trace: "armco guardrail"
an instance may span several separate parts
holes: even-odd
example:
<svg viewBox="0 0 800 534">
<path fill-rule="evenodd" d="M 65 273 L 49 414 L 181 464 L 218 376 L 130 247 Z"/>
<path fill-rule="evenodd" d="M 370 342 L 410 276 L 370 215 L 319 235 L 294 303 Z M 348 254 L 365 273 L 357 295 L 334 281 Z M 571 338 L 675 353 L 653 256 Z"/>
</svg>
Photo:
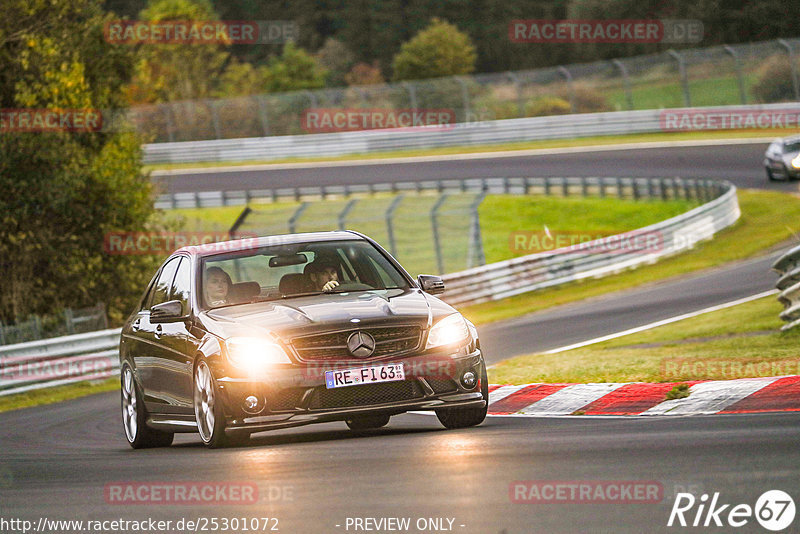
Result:
<svg viewBox="0 0 800 534">
<path fill-rule="evenodd" d="M 800 115 L 800 106 L 789 104 L 764 104 L 766 105 L 725 106 L 705 108 L 629 111 L 561 115 L 457 124 L 445 127 L 423 127 L 410 129 L 395 129 L 300 135 L 149 144 L 144 146 L 144 164 L 208 162 L 224 162 L 258 160 L 263 161 L 295 157 L 325 157 L 441 147 L 484 145 L 537 140 L 672 131 L 665 121 L 668 114 L 685 111 L 693 116 L 705 112 L 709 114 L 744 113 L 767 113 L 779 110 L 795 109 Z M 711 129 L 721 129 L 723 123 L 717 120 Z M 689 130 L 705 129 L 690 125 Z M 754 127 L 763 127 L 759 121 Z"/>
<path fill-rule="evenodd" d="M 604 253 L 558 250 L 530 255 L 450 274 L 443 277 L 447 288 L 443 299 L 452 304 L 463 305 L 499 299 L 587 277 L 597 277 L 653 261 L 660 257 L 690 248 L 698 241 L 712 237 L 716 232 L 736 221 L 740 214 L 735 188 L 731 183 L 706 180 L 607 178 L 505 178 L 431 183 L 440 190 L 455 186 L 462 191 L 474 190 L 483 192 L 527 194 L 538 189 L 544 193 L 557 192 L 562 195 L 595 193 L 638 198 L 693 198 L 709 200 L 705 204 L 680 215 L 653 225 L 603 240 L 602 246 L 610 249 Z M 0 396 L 91 379 L 108 377 L 119 372 L 118 351 L 120 328 L 0 347 Z M 656 250 L 627 247 L 636 235 L 657 236 L 660 245 Z M 338 191 L 318 190 L 289 190 L 286 194 L 342 194 Z M 581 246 L 592 247 L 599 243 L 594 240 Z M 425 183 L 413 183 L 410 187 L 421 188 Z M 800 258 L 800 246 L 792 252 Z M 401 184 L 385 184 L 390 187 L 397 187 Z"/>
<path fill-rule="evenodd" d="M 569 250 L 563 249 L 534 254 L 470 269 L 444 276 L 446 287 L 444 298 L 448 303 L 455 305 L 467 305 L 496 300 L 588 277 L 598 277 L 654 261 L 660 257 L 676 253 L 692 247 L 696 242 L 710 238 L 718 231 L 734 223 L 740 215 L 735 186 L 727 182 L 713 182 L 705 181 L 696 183 L 698 187 L 709 188 L 716 198 L 705 204 L 673 218 L 628 233 L 615 236 L 616 242 L 611 239 L 586 243 L 580 248 Z M 637 235 L 653 235 L 659 237 L 661 245 L 655 249 L 630 246 Z M 605 249 L 605 252 L 581 252 L 593 248 Z"/>
<path fill-rule="evenodd" d="M 77 382 L 87 380 L 104 378 L 117 374 L 119 367 L 118 351 L 121 329 L 118 328 L 5 346 L 0 347 L 0 395 L 4 395 Z"/>
<path fill-rule="evenodd" d="M 784 311 L 780 314 L 780 318 L 788 323 L 781 327 L 783 331 L 794 327 L 800 324 L 800 246 L 796 246 L 788 251 L 775 262 L 772 267 L 780 276 L 776 284 L 777 289 L 781 291 L 777 299 L 784 305 Z"/>
</svg>

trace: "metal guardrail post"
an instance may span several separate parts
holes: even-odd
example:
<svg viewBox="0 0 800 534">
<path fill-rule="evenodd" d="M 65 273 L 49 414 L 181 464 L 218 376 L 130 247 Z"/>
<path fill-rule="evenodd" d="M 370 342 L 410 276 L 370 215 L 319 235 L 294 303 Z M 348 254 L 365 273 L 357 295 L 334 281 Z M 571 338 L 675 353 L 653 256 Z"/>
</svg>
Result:
<svg viewBox="0 0 800 534">
<path fill-rule="evenodd" d="M 351 198 L 348 202 L 343 209 L 338 215 L 337 218 L 338 226 L 339 230 L 346 230 L 346 218 L 357 203 L 359 199 L 357 198 Z"/>
<path fill-rule="evenodd" d="M 385 213 L 385 219 L 390 250 L 391 255 L 396 257 L 396 246 L 392 223 L 394 214 L 395 211 L 405 196 L 402 194 L 398 194 L 392 201 Z"/>
<path fill-rule="evenodd" d="M 299 219 L 307 208 L 309 203 L 304 201 L 295 211 L 288 221 L 289 233 L 295 233 L 296 229 L 296 224 Z"/>
<path fill-rule="evenodd" d="M 455 76 L 454 79 L 460 84 L 462 93 L 463 109 L 464 117 L 462 122 L 468 122 L 470 111 L 470 107 L 469 94 L 468 87 L 466 82 L 462 76 Z"/>
<path fill-rule="evenodd" d="M 779 278 L 776 282 L 775 286 L 780 292 L 778 296 L 779 302 L 783 305 L 784 309 L 780 314 L 780 318 L 787 323 L 782 326 L 780 330 L 784 331 L 800 325 L 800 246 L 795 246 L 786 252 L 772 264 L 772 270 L 779 274 Z"/>
<path fill-rule="evenodd" d="M 587 197 L 588 195 L 588 181 L 586 177 L 581 177 L 581 193 L 582 197 Z"/>
<path fill-rule="evenodd" d="M 568 181 L 569 180 L 565 177 L 561 177 L 560 180 L 561 180 L 562 190 L 562 196 L 566 197 L 569 196 Z"/>
<path fill-rule="evenodd" d="M 257 103 L 258 108 L 259 112 L 259 117 L 263 130 L 264 136 L 270 136 L 270 131 L 268 115 L 268 109 L 265 95 L 259 95 L 254 97 Z"/>
<path fill-rule="evenodd" d="M 575 101 L 574 89 L 573 84 L 573 79 L 572 75 L 569 71 L 565 66 L 558 66 L 558 72 L 566 78 L 568 92 L 571 111 L 573 113 L 577 112 Z"/>
<path fill-rule="evenodd" d="M 167 136 L 170 143 L 175 141 L 174 131 L 175 129 L 170 112 L 172 104 L 164 104 L 164 110 L 166 121 Z"/>
<path fill-rule="evenodd" d="M 672 49 L 671 49 L 666 52 L 677 61 L 679 70 L 684 97 L 684 102 L 686 107 L 691 107 L 691 101 L 688 80 L 688 76 L 684 58 L 679 53 Z"/>
<path fill-rule="evenodd" d="M 724 45 L 724 50 L 732 56 L 736 70 L 741 104 L 746 105 L 747 103 L 747 99 L 743 74 L 739 57 L 734 48 L 728 45 Z"/>
<path fill-rule="evenodd" d="M 515 73 L 511 71 L 506 71 L 506 76 L 510 78 L 515 85 L 517 93 L 518 118 L 523 118 L 525 114 L 524 111 L 523 90 L 523 86 L 521 80 Z"/>
<path fill-rule="evenodd" d="M 486 191 L 481 191 L 473 202 L 470 207 L 470 234 L 467 259 L 467 268 L 472 268 L 477 262 L 477 265 L 485 265 L 485 259 L 484 250 L 482 244 L 482 240 L 478 210 L 486 195 Z"/>
<path fill-rule="evenodd" d="M 544 192 L 545 196 L 550 196 L 551 192 L 550 191 L 551 182 L 550 184 L 550 177 L 545 177 L 544 182 Z"/>
<path fill-rule="evenodd" d="M 436 255 L 438 274 L 444 273 L 443 255 L 441 250 L 438 223 L 437 216 L 438 218 L 438 211 L 445 201 L 447 197 L 447 193 L 441 193 L 430 212 L 431 223 L 432 227 L 433 243 Z"/>
<path fill-rule="evenodd" d="M 418 109 L 416 94 L 416 90 L 412 83 L 406 82 L 402 82 L 402 86 L 405 87 L 409 95 L 409 99 L 412 109 Z"/>
<path fill-rule="evenodd" d="M 212 123 L 214 128 L 215 134 L 216 139 L 222 139 L 221 133 L 217 107 L 219 102 L 218 100 L 206 100 L 205 102 L 210 109 L 212 118 Z"/>
<path fill-rule="evenodd" d="M 252 211 L 252 210 L 249 206 L 245 206 L 243 210 L 239 215 L 229 230 L 228 233 L 231 238 L 234 239 L 236 238 L 236 234 L 238 230 L 244 223 Z"/>
<path fill-rule="evenodd" d="M 617 197 L 620 199 L 624 199 L 624 189 L 622 179 L 621 177 L 617 177 L 616 180 Z"/>
<path fill-rule="evenodd" d="M 795 100 L 800 100 L 800 83 L 798 80 L 798 74 L 794 55 L 794 51 L 792 47 L 786 40 L 782 39 L 778 39 L 777 42 L 786 49 L 788 54 L 790 65 L 790 69 L 791 73 Z"/>
<path fill-rule="evenodd" d="M 627 110 L 633 110 L 633 100 L 631 86 L 628 71 L 624 64 L 618 59 L 613 59 L 612 62 L 621 72 L 623 77 L 623 85 L 626 97 Z"/>
</svg>

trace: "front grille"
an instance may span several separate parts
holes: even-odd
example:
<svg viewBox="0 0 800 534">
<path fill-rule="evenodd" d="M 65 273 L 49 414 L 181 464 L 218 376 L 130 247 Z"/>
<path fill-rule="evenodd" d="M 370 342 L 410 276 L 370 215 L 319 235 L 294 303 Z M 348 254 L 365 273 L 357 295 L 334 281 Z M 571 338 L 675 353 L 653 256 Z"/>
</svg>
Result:
<svg viewBox="0 0 800 534">
<path fill-rule="evenodd" d="M 425 379 L 426 381 L 436 394 L 439 394 L 457 391 L 458 389 L 456 383 L 451 379 L 435 379 L 426 377 Z"/>
<path fill-rule="evenodd" d="M 401 381 L 354 386 L 332 389 L 328 389 L 324 386 L 317 387 L 311 396 L 309 409 L 325 409 L 364 406 L 411 400 L 424 397 L 424 393 L 417 380 L 405 380 Z"/>
<path fill-rule="evenodd" d="M 297 355 L 300 360 L 310 361 L 352 360 L 356 358 L 347 349 L 347 339 L 353 333 L 360 330 L 372 335 L 376 343 L 374 353 L 365 360 L 397 355 L 415 350 L 419 346 L 422 329 L 418 326 L 401 326 L 354 329 L 329 333 L 303 336 L 292 339 L 292 345 Z"/>
<path fill-rule="evenodd" d="M 268 407 L 270 411 L 280 411 L 295 410 L 299 405 L 303 395 L 309 388 L 297 387 L 295 388 L 287 388 L 279 391 L 269 399 Z"/>
</svg>

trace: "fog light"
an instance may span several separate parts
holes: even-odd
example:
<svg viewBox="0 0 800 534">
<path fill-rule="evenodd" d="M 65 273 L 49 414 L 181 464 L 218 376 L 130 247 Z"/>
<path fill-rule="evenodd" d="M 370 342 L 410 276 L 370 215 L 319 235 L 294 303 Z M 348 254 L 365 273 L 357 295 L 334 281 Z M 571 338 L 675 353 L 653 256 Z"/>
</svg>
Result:
<svg viewBox="0 0 800 534">
<path fill-rule="evenodd" d="M 474 372 L 470 371 L 467 371 L 461 375 L 461 382 L 463 386 L 467 389 L 472 389 L 476 384 L 477 378 Z"/>
<path fill-rule="evenodd" d="M 259 403 L 259 399 L 253 395 L 248 395 L 244 400 L 244 406 L 245 410 L 252 413 L 253 412 L 258 411 Z"/>
</svg>

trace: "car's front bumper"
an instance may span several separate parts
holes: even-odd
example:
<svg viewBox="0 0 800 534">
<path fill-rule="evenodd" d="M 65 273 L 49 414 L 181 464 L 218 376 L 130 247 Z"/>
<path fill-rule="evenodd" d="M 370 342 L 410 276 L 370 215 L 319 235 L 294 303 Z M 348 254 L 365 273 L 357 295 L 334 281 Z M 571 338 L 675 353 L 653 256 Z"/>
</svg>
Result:
<svg viewBox="0 0 800 534">
<path fill-rule="evenodd" d="M 404 363 L 405 381 L 358 385 L 328 390 L 325 385 L 324 367 L 299 366 L 295 369 L 285 369 L 259 380 L 244 378 L 221 377 L 218 381 L 223 394 L 228 431 L 248 430 L 252 432 L 305 425 L 310 423 L 352 419 L 362 415 L 395 414 L 417 410 L 432 410 L 455 407 L 483 407 L 487 404 L 481 393 L 480 381 L 472 388 L 464 388 L 460 379 L 464 372 L 471 370 L 480 378 L 484 361 L 480 349 L 468 353 L 412 356 L 377 362 L 351 362 L 337 368 L 358 367 L 400 362 Z M 253 395 L 264 405 L 255 413 L 243 409 L 244 398 Z"/>
</svg>

